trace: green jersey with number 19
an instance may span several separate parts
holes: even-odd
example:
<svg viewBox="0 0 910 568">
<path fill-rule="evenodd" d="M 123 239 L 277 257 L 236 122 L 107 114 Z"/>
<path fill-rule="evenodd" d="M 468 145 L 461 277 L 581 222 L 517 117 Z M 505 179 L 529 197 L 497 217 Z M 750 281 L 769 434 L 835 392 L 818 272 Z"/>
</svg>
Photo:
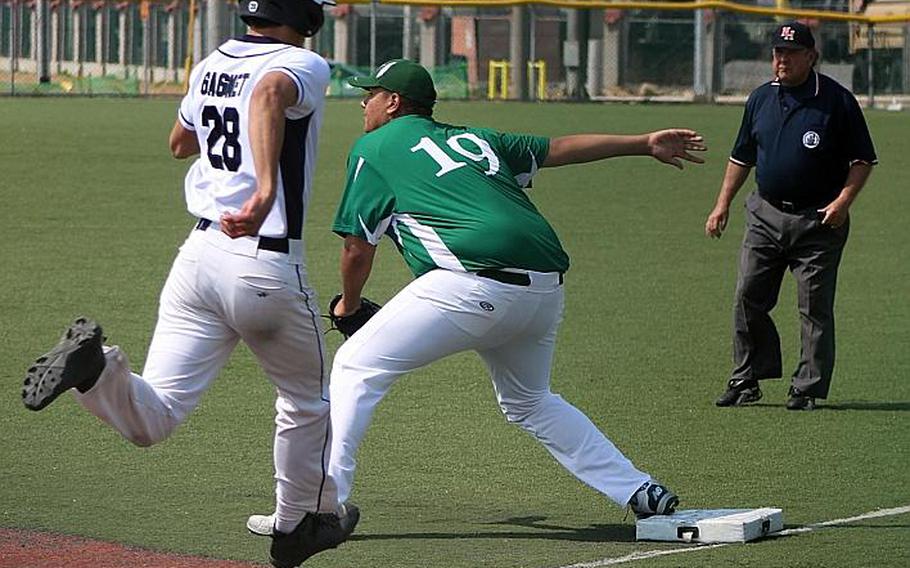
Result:
<svg viewBox="0 0 910 568">
<path fill-rule="evenodd" d="M 333 225 L 333 231 L 343 236 L 354 235 L 375 245 L 386 232 L 393 238 L 415 277 L 437 268 L 465 272 L 509 268 L 548 272 L 566 272 L 570 263 L 554 230 L 532 203 L 525 191 L 549 151 L 549 138 L 505 133 L 489 129 L 447 125 L 424 116 L 408 115 L 397 118 L 360 138 L 354 145 L 348 158 L 346 187 Z"/>
</svg>

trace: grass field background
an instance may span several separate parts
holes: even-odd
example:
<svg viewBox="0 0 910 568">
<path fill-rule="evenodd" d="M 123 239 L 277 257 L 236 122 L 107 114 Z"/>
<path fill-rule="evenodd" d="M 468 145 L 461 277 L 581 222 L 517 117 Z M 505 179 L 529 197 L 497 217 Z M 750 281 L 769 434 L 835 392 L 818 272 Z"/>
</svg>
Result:
<svg viewBox="0 0 910 568">
<path fill-rule="evenodd" d="M 740 107 L 440 103 L 438 119 L 548 135 L 598 131 L 630 133 L 670 126 L 697 127 L 708 140 L 707 164 L 678 171 L 642 157 L 542 171 L 532 197 L 559 232 L 573 263 L 567 278 L 567 307 L 553 371 L 553 389 L 585 411 L 634 462 L 679 492 L 683 508 L 782 507 L 789 527 L 910 504 L 910 232 L 906 214 L 910 209 L 910 114 L 869 111 L 867 117 L 881 161 L 856 205 L 838 290 L 838 360 L 831 397 L 816 413 L 786 412 L 787 380 L 764 383 L 765 399 L 752 408 L 716 409 L 713 404 L 729 372 L 731 311 L 745 187 L 734 205 L 727 234 L 718 242 L 703 237 L 703 222 L 713 203 L 741 114 Z M 121 345 L 139 370 L 153 329 L 159 292 L 178 246 L 193 225 L 183 205 L 182 178 L 189 163 L 170 159 L 165 141 L 175 115 L 176 100 L 0 99 L 0 187 L 3 240 L 0 291 L 0 526 L 78 534 L 162 550 L 265 562 L 269 542 L 244 533 L 246 514 L 272 511 L 271 445 L 274 392 L 246 349 L 240 348 L 195 413 L 170 440 L 150 449 L 136 449 L 66 396 L 41 414 L 25 411 L 18 391 L 29 361 L 53 344 L 72 317 L 86 313 L 100 320 L 111 343 Z M 503 420 L 478 357 L 464 353 L 404 378 L 380 407 L 361 453 L 354 499 L 364 511 L 355 539 L 337 551 L 314 557 L 307 566 L 550 568 L 678 545 L 634 542 L 634 523 L 623 511 L 571 477 L 531 438 Z M 910 515 L 901 515 L 762 542 L 647 560 L 647 566 L 910 566 Z M 340 240 L 328 231 L 343 181 L 346 150 L 362 128 L 357 102 L 332 101 L 323 130 L 315 193 L 306 228 L 309 275 L 324 304 L 339 287 L 337 269 Z M 383 303 L 408 281 L 409 276 L 390 244 L 385 243 L 365 293 Z M 798 343 L 795 289 L 787 276 L 776 315 L 782 336 L 786 374 L 796 366 Z M 332 333 L 330 351 L 340 342 Z"/>
</svg>

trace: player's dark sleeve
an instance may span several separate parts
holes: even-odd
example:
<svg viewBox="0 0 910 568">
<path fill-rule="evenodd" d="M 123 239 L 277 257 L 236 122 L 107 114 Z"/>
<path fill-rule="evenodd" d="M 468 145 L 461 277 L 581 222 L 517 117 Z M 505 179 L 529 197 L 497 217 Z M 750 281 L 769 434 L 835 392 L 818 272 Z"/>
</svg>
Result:
<svg viewBox="0 0 910 568">
<path fill-rule="evenodd" d="M 739 131 L 731 152 L 731 159 L 741 165 L 750 166 L 755 166 L 757 159 L 757 145 L 753 135 L 753 118 L 755 110 L 757 98 L 754 91 L 746 103 Z"/>
<path fill-rule="evenodd" d="M 843 94 L 844 102 L 844 131 L 840 134 L 846 145 L 846 158 L 850 164 L 858 161 L 867 163 L 871 165 L 877 163 L 877 157 L 868 127 L 861 109 L 853 95 L 845 90 Z"/>
</svg>

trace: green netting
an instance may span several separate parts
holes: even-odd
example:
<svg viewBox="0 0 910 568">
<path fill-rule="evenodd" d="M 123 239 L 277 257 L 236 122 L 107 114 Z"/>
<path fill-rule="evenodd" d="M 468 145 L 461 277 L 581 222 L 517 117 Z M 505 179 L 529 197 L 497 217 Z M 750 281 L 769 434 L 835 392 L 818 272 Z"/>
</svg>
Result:
<svg viewBox="0 0 910 568">
<path fill-rule="evenodd" d="M 467 63 L 459 63 L 446 66 L 438 66 L 430 71 L 434 81 L 439 98 L 444 99 L 467 99 L 469 96 L 469 87 L 467 77 Z"/>
<path fill-rule="evenodd" d="M 53 81 L 45 83 L 33 81 L 23 81 L 17 80 L 14 85 L 7 81 L 0 81 L 0 93 L 6 93 L 44 95 L 140 95 L 139 80 L 135 78 L 125 79 L 111 76 L 91 77 L 76 77 L 63 74 L 54 77 Z"/>
<path fill-rule="evenodd" d="M 467 64 L 463 62 L 446 66 L 438 66 L 429 70 L 433 78 L 439 99 L 467 99 L 469 95 L 469 89 L 467 77 Z M 363 97 L 363 90 L 350 86 L 347 82 L 347 77 L 369 75 L 371 71 L 369 67 L 359 67 L 337 63 L 332 63 L 332 74 L 328 94 L 332 97 Z"/>
</svg>

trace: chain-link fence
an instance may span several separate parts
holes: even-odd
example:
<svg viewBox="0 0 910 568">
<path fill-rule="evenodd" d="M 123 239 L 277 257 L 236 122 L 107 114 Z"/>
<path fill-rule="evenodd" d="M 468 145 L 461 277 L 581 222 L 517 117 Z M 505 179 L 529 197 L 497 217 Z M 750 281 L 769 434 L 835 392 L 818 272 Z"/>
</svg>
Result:
<svg viewBox="0 0 910 568">
<path fill-rule="evenodd" d="M 469 99 L 467 76 L 467 67 L 463 62 L 450 65 L 440 65 L 429 69 L 436 88 L 438 97 L 442 99 Z M 360 67 L 342 64 L 333 64 L 330 84 L 328 90 L 328 96 L 333 97 L 364 97 L 363 89 L 351 86 L 346 80 L 352 76 L 362 76 L 370 74 L 371 70 L 369 66 Z"/>
<path fill-rule="evenodd" d="M 157 84 L 178 83 L 182 80 L 186 46 L 184 31 L 189 14 L 177 4 L 67 0 L 51 2 L 44 0 L 0 0 L 0 93 L 29 94 L 136 95 L 150 92 Z"/>
<path fill-rule="evenodd" d="M 652 95 L 693 94 L 695 90 L 696 34 L 692 32 L 696 22 L 691 13 L 651 13 L 639 11 L 631 14 L 621 26 L 621 33 L 628 36 L 624 58 L 614 58 L 616 84 L 607 86 L 603 94 Z M 874 28 L 871 36 L 866 25 L 841 21 L 821 21 L 814 24 L 817 48 L 820 53 L 818 69 L 860 95 L 875 94 L 881 96 L 910 95 L 910 27 L 905 24 L 882 25 Z M 717 11 L 707 18 L 704 42 L 704 77 L 707 93 L 716 97 L 745 94 L 772 77 L 770 38 L 779 21 L 771 17 L 760 17 Z"/>
<path fill-rule="evenodd" d="M 443 97 L 561 98 L 571 97 L 691 100 L 741 97 L 771 77 L 769 35 L 782 18 L 720 10 L 571 10 L 548 5 L 443 8 L 374 4 L 341 4 L 331 10 L 323 30 L 306 44 L 333 62 L 332 96 L 356 94 L 342 80 L 391 58 L 410 57 L 435 70 Z M 188 67 L 228 36 L 243 34 L 244 26 L 236 15 L 236 2 L 227 0 L 0 0 L 0 94 L 180 94 Z M 859 95 L 880 97 L 879 101 L 910 97 L 910 27 L 907 23 L 867 24 L 811 18 L 821 56 L 819 68 Z M 850 9 L 845 0 L 807 1 L 790 5 L 845 13 Z M 882 4 L 910 16 L 910 2 L 878 0 L 866 3 L 867 13 Z"/>
</svg>

